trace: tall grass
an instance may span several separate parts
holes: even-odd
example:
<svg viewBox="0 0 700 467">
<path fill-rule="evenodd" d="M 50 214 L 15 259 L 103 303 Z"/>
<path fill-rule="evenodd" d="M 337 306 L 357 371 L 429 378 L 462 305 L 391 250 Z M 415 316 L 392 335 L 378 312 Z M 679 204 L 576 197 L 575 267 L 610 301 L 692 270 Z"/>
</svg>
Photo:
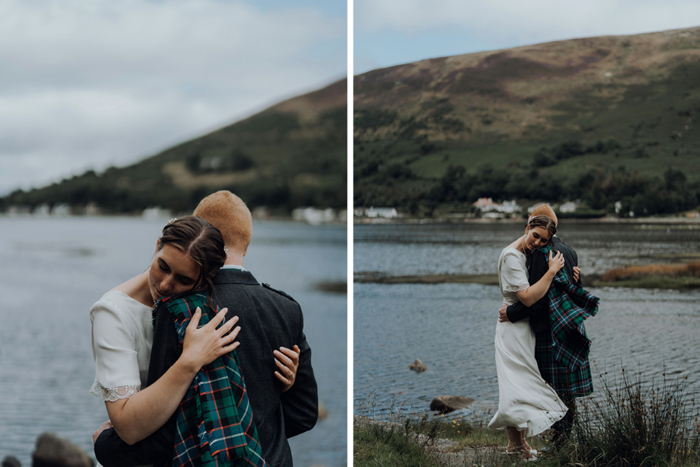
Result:
<svg viewBox="0 0 700 467">
<path fill-rule="evenodd" d="M 617 384 L 609 384 L 606 377 L 602 377 L 600 396 L 579 402 L 579 411 L 571 440 L 558 455 L 559 460 L 567 459 L 567 463 L 588 466 L 671 466 L 700 465 L 700 428 L 695 400 L 688 392 L 687 376 L 681 379 L 669 379 L 664 375 L 661 381 L 643 381 L 641 375 L 631 376 L 622 368 L 622 376 Z"/>
</svg>

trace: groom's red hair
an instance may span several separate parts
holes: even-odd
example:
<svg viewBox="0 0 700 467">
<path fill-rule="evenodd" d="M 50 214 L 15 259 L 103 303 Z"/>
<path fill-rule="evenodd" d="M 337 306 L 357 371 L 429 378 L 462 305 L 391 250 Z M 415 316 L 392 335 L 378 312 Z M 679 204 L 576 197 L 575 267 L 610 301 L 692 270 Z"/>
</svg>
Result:
<svg viewBox="0 0 700 467">
<path fill-rule="evenodd" d="M 536 206 L 530 214 L 529 218 L 542 215 L 548 217 L 554 221 L 555 226 L 559 225 L 558 224 L 558 220 L 556 215 L 550 206 L 546 204 L 543 204 Z"/>
<path fill-rule="evenodd" d="M 202 199 L 193 214 L 205 220 L 220 230 L 226 246 L 233 249 L 238 253 L 245 254 L 252 237 L 252 216 L 247 206 L 240 198 L 229 191 L 223 190 L 214 193 Z"/>
</svg>

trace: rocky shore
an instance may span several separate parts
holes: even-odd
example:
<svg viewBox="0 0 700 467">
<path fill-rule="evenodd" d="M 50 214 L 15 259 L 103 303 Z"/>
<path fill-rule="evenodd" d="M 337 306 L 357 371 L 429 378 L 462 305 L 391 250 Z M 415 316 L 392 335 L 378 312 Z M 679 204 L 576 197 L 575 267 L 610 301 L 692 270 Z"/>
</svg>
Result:
<svg viewBox="0 0 700 467">
<path fill-rule="evenodd" d="M 86 453 L 73 443 L 69 441 L 59 437 L 52 433 L 43 433 L 38 437 L 34 451 L 32 454 L 32 467 L 95 467 L 95 461 Z M 1 467 L 21 467 L 21 463 L 13 456 L 7 456 L 2 461 Z"/>
</svg>

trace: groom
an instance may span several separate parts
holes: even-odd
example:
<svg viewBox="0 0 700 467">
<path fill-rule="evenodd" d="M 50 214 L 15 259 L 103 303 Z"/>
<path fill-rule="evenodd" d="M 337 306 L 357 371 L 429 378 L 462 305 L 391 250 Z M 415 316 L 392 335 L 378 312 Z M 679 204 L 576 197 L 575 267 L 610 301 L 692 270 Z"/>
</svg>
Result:
<svg viewBox="0 0 700 467">
<path fill-rule="evenodd" d="M 251 273 L 243 267 L 243 260 L 252 236 L 252 219 L 250 211 L 241 199 L 229 191 L 219 191 L 204 198 L 192 214 L 206 220 L 221 231 L 227 250 L 226 262 L 214 280 L 216 298 L 221 306 L 229 308 L 227 319 L 237 316 L 242 329 L 238 337 L 240 347 L 237 352 L 247 387 L 249 399 L 266 463 L 272 466 L 293 466 L 292 455 L 287 439 L 310 430 L 316 423 L 318 416 L 317 386 L 311 363 L 311 351 L 303 331 L 303 316 L 299 304 L 288 295 L 271 287 L 267 283 L 260 284 Z M 273 352 L 278 361 L 289 361 L 279 349 L 291 349 L 296 345 L 299 351 L 297 372 L 294 381 L 289 380 L 288 370 L 285 365 L 276 364 L 271 356 Z M 290 389 L 281 392 L 281 382 L 294 382 Z"/>
<path fill-rule="evenodd" d="M 229 191 L 219 191 L 203 199 L 193 213 L 220 229 L 227 251 L 225 264 L 214 279 L 216 300 L 222 308 L 229 308 L 227 319 L 237 316 L 242 329 L 237 338 L 241 345 L 237 351 L 263 455 L 269 466 L 293 467 L 293 461 L 288 439 L 313 428 L 318 418 L 317 386 L 311 363 L 311 352 L 303 331 L 303 316 L 299 304 L 283 292 L 273 289 L 267 284 L 261 284 L 242 265 L 252 234 L 252 217 L 244 202 Z M 153 464 L 157 467 L 172 465 L 177 412 L 165 425 L 147 438 L 132 445 L 127 445 L 112 428 L 98 430 L 94 435 L 96 459 L 105 467 L 120 467 Z M 157 381 L 178 358 L 180 351 L 172 319 L 166 314 L 156 314 L 153 343 L 148 376 L 148 386 Z M 296 363 L 287 356 L 293 347 L 298 355 L 296 376 L 288 369 Z"/>
<path fill-rule="evenodd" d="M 575 397 L 586 395 L 592 391 L 592 382 L 588 360 L 577 372 L 572 372 L 554 358 L 554 350 L 551 346 L 552 342 L 550 319 L 550 306 L 547 295 L 529 308 L 518 302 L 508 307 L 504 304 L 499 311 L 499 321 L 515 322 L 529 317 L 529 323 L 536 339 L 535 356 L 539 370 L 544 380 L 552 386 L 560 398 L 569 409 L 565 417 L 554 425 L 555 434 L 553 439 L 555 446 L 565 441 L 570 434 L 576 412 Z M 542 278 L 548 269 L 546 258 L 540 250 L 535 250 L 527 257 L 527 265 L 529 273 L 529 284 L 534 284 Z M 555 234 L 551 242 L 556 251 L 561 251 L 565 260 L 564 267 L 569 278 L 575 277 L 574 268 L 578 266 L 578 258 L 574 249 L 564 243 Z M 552 219 L 557 226 L 558 218 L 548 205 L 544 204 L 536 207 L 529 216 L 543 215 Z M 575 285 L 582 287 L 580 276 Z"/>
</svg>

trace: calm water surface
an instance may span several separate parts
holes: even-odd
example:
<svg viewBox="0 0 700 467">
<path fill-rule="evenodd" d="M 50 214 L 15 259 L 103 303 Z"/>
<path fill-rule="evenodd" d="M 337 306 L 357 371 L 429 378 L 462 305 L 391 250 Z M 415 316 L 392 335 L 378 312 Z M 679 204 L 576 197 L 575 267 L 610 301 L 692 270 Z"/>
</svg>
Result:
<svg viewBox="0 0 700 467">
<path fill-rule="evenodd" d="M 502 298 L 498 287 L 475 284 L 393 284 L 357 283 L 354 287 L 354 412 L 388 416 L 392 406 L 402 405 L 404 411 L 427 412 L 431 400 L 438 395 L 459 395 L 475 398 L 485 407 L 498 405 L 498 391 L 494 355 L 494 331 Z M 688 375 L 697 389 L 700 345 L 700 292 L 599 288 L 591 288 L 591 292 L 601 298 L 600 314 L 586 321 L 587 332 L 593 342 L 590 358 L 594 365 L 594 373 L 610 370 L 609 379 L 622 367 L 642 374 L 644 378 L 661 377 L 663 373 L 679 376 Z M 523 233 L 521 224 L 496 224 L 428 225 L 355 225 L 355 273 L 379 273 L 383 275 L 432 274 L 496 274 L 499 252 Z M 614 267 L 664 262 L 670 256 L 700 252 L 700 226 L 658 226 L 574 223 L 570 222 L 559 229 L 561 239 L 577 250 L 585 281 L 585 273 L 602 273 Z M 417 375 L 406 367 L 419 357 L 429 369 Z M 601 384 L 596 374 L 593 385 Z"/>
<path fill-rule="evenodd" d="M 89 308 L 103 293 L 147 268 L 164 221 L 150 221 L 134 218 L 0 218 L 0 339 L 0 458 L 14 455 L 25 465 L 31 465 L 31 454 L 39 434 L 50 431 L 70 440 L 92 455 L 91 435 L 107 417 L 103 402 L 88 392 L 94 379 Z M 255 222 L 254 237 L 244 264 L 258 279 L 290 294 L 300 303 L 304 312 L 306 335 L 313 352 L 313 363 L 319 387 L 319 398 L 330 414 L 312 430 L 290 440 L 296 465 L 346 465 L 346 296 L 317 291 L 313 285 L 321 281 L 346 281 L 346 227 L 313 226 L 278 222 Z"/>
</svg>

